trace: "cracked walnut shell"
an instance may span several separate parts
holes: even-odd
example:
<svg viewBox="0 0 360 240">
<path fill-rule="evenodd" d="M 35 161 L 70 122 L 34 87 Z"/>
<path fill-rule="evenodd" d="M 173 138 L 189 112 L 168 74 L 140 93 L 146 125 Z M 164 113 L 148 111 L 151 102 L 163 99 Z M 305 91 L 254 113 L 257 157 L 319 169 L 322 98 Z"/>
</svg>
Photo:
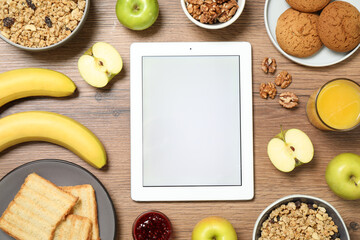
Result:
<svg viewBox="0 0 360 240">
<path fill-rule="evenodd" d="M 291 92 L 284 92 L 279 95 L 279 104 L 285 108 L 290 109 L 296 107 L 298 105 L 299 101 L 298 97 L 293 93 Z"/>
<path fill-rule="evenodd" d="M 274 99 L 277 93 L 276 87 L 274 83 L 268 82 L 267 84 L 263 83 L 261 83 L 259 91 L 260 91 L 260 94 L 261 98 L 266 99 L 269 97 L 273 99 Z"/>
<path fill-rule="evenodd" d="M 274 73 L 276 71 L 277 63 L 276 65 L 276 60 L 273 58 L 266 57 L 266 59 L 265 57 L 262 63 L 262 70 L 266 73 Z"/>
<path fill-rule="evenodd" d="M 283 71 L 281 72 L 276 76 L 275 83 L 277 86 L 281 86 L 282 89 L 286 88 L 291 84 L 292 80 L 292 75 L 290 74 L 286 71 Z"/>
</svg>

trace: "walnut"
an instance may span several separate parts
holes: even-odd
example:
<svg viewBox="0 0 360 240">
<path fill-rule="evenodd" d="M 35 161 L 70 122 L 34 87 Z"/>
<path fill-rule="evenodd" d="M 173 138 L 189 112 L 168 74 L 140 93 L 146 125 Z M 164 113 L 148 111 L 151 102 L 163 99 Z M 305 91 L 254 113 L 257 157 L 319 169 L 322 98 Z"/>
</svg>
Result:
<svg viewBox="0 0 360 240">
<path fill-rule="evenodd" d="M 276 65 L 276 60 L 273 58 L 268 57 L 264 58 L 264 59 L 262 63 L 262 70 L 266 73 L 274 73 L 276 71 L 277 63 Z"/>
<path fill-rule="evenodd" d="M 188 0 L 186 1 L 190 4 L 202 5 L 204 2 L 203 0 Z"/>
<path fill-rule="evenodd" d="M 279 95 L 279 104 L 285 108 L 289 109 L 293 108 L 297 106 L 299 101 L 298 97 L 293 93 L 291 92 L 284 92 Z"/>
<path fill-rule="evenodd" d="M 269 97 L 273 99 L 274 99 L 277 93 L 276 87 L 273 83 L 269 82 L 267 84 L 263 83 L 261 83 L 260 88 L 260 94 L 261 98 L 267 99 Z"/>
<path fill-rule="evenodd" d="M 225 22 L 231 19 L 238 9 L 238 5 L 236 0 L 186 0 L 187 8 L 190 15 L 195 19 L 201 22 L 201 23 L 212 24 L 219 22 Z"/>
<path fill-rule="evenodd" d="M 276 76 L 275 83 L 277 86 L 281 86 L 282 89 L 286 88 L 291 84 L 292 80 L 292 75 L 290 74 L 286 71 L 283 71 L 281 72 Z"/>
</svg>

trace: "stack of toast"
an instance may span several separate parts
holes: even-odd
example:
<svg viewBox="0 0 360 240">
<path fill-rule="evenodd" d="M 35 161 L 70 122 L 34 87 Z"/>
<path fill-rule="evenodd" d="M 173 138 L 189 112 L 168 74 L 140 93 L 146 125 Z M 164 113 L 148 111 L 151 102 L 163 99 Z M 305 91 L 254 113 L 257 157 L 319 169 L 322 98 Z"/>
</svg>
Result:
<svg viewBox="0 0 360 240">
<path fill-rule="evenodd" d="M 97 216 L 97 204 L 94 190 L 91 185 L 84 185 L 59 187 L 47 180 L 32 172 L 26 179 L 20 190 L 3 214 L 0 219 L 0 228 L 9 235 L 18 240 L 100 240 Z"/>
</svg>

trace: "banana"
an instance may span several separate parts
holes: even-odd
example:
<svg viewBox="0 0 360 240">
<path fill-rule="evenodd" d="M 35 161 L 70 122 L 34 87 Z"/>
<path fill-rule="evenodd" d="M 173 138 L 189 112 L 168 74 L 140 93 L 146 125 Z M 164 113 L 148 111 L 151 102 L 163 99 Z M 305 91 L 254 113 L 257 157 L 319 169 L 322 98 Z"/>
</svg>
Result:
<svg viewBox="0 0 360 240">
<path fill-rule="evenodd" d="M 59 72 L 47 69 L 37 68 L 24 68 L 22 69 L 18 69 L 5 72 L 0 74 L 0 107 L 9 102 L 17 99 L 26 97 L 35 96 L 39 96 L 62 97 L 71 95 L 75 91 L 76 87 L 72 80 L 65 75 Z"/>
<path fill-rule="evenodd" d="M 75 153 L 81 158 L 91 165 L 97 168 L 102 168 L 107 162 L 106 152 L 102 144 L 96 136 L 87 128 L 78 122 L 66 116 L 51 112 L 41 111 L 29 111 L 12 114 L 0 119 L 0 152 L 14 145 L 25 142 L 34 141 L 43 141 L 53 143 L 64 147 Z"/>
</svg>

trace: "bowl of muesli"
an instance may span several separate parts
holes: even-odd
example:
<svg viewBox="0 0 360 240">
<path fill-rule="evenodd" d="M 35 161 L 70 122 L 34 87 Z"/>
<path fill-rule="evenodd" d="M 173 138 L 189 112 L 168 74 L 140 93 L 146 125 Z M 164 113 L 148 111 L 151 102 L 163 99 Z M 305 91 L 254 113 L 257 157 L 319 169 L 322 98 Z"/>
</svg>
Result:
<svg viewBox="0 0 360 240">
<path fill-rule="evenodd" d="M 200 27 L 208 29 L 219 29 L 224 28 L 232 24 L 238 19 L 242 12 L 245 6 L 245 0 L 181 0 L 181 5 L 186 16 L 195 24 Z"/>
<path fill-rule="evenodd" d="M 319 198 L 306 195 L 291 195 L 282 198 L 272 203 L 261 213 L 256 222 L 253 233 L 253 240 L 287 239 L 298 240 L 298 239 L 329 240 L 350 240 L 350 238 L 346 225 L 338 212 L 331 204 Z"/>
<path fill-rule="evenodd" d="M 43 51 L 52 49 L 62 45 L 73 37 L 81 28 L 84 24 L 90 8 L 90 0 L 15 0 L 8 0 L 4 1 L 0 1 L 0 36 L 3 40 L 12 45 L 25 50 L 34 51 Z"/>
</svg>

